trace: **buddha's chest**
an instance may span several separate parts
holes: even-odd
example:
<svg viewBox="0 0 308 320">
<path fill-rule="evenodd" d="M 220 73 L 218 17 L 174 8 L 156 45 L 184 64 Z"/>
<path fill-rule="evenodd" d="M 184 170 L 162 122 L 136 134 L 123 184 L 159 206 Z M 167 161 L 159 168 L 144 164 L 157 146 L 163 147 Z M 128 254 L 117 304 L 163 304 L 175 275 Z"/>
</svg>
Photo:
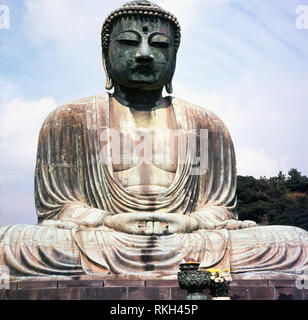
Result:
<svg viewBox="0 0 308 320">
<path fill-rule="evenodd" d="M 178 157 L 178 142 L 173 130 L 166 128 L 153 128 L 149 129 L 145 128 L 125 127 L 110 130 L 112 131 L 112 136 L 110 140 L 112 164 L 115 172 L 129 169 L 139 165 L 150 167 L 153 166 L 166 171 L 175 172 L 177 167 Z"/>
<path fill-rule="evenodd" d="M 157 186 L 168 187 L 173 181 L 177 167 L 178 159 L 178 141 L 175 118 L 171 109 L 153 112 L 133 113 L 126 109 L 120 109 L 115 112 L 111 112 L 110 123 L 110 141 L 112 165 L 115 177 L 126 187 L 137 186 Z"/>
</svg>

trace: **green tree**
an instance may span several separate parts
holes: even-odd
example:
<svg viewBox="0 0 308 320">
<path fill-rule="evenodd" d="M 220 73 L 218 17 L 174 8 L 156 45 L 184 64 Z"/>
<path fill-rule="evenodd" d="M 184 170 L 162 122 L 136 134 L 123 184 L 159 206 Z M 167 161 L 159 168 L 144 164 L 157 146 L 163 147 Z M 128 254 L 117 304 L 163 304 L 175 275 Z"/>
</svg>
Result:
<svg viewBox="0 0 308 320">
<path fill-rule="evenodd" d="M 251 176 L 238 176 L 237 192 L 238 198 L 238 203 L 237 212 L 241 220 L 252 220 L 262 225 L 287 225 L 296 226 L 308 230 L 308 178 L 304 176 L 296 169 L 291 169 L 286 177 L 280 170 L 277 176 L 268 178 L 264 177 L 257 179 Z"/>
</svg>

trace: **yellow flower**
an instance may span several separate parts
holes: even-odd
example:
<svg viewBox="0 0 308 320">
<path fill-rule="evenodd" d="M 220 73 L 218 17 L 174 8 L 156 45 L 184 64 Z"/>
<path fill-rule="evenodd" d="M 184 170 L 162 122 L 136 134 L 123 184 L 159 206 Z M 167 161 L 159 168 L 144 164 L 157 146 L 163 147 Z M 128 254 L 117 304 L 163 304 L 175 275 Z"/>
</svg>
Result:
<svg viewBox="0 0 308 320">
<path fill-rule="evenodd" d="M 227 268 L 223 269 L 224 272 L 228 272 L 231 271 Z"/>
</svg>

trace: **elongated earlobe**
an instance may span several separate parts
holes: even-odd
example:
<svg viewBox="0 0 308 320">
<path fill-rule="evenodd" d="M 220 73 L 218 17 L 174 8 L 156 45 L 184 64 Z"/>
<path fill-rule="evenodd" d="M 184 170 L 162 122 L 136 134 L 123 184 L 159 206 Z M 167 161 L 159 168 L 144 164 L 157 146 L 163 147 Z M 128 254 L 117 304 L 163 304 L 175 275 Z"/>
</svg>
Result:
<svg viewBox="0 0 308 320">
<path fill-rule="evenodd" d="M 103 55 L 103 65 L 106 76 L 106 87 L 105 85 L 106 90 L 111 90 L 114 86 L 112 78 L 109 75 L 107 69 L 105 59 Z"/>
<path fill-rule="evenodd" d="M 106 87 L 104 87 L 108 90 L 111 90 L 112 89 L 114 85 L 113 86 L 113 82 L 112 80 L 106 72 Z"/>
<path fill-rule="evenodd" d="M 173 89 L 172 82 L 173 81 L 168 82 L 165 86 L 167 93 L 172 94 L 173 93 Z"/>
</svg>

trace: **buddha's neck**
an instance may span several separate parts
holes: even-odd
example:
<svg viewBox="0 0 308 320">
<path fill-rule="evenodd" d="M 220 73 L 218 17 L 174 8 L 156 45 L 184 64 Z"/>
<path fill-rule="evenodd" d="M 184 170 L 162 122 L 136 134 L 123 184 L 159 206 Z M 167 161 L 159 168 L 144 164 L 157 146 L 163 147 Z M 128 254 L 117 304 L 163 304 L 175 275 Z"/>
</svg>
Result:
<svg viewBox="0 0 308 320">
<path fill-rule="evenodd" d="M 140 110 L 146 110 L 159 108 L 167 106 L 165 101 L 162 96 L 162 92 L 163 88 L 157 90 L 147 91 L 149 90 L 144 90 L 137 88 L 130 88 L 122 86 L 115 84 L 115 89 L 113 95 L 122 105 L 132 108 Z"/>
</svg>

